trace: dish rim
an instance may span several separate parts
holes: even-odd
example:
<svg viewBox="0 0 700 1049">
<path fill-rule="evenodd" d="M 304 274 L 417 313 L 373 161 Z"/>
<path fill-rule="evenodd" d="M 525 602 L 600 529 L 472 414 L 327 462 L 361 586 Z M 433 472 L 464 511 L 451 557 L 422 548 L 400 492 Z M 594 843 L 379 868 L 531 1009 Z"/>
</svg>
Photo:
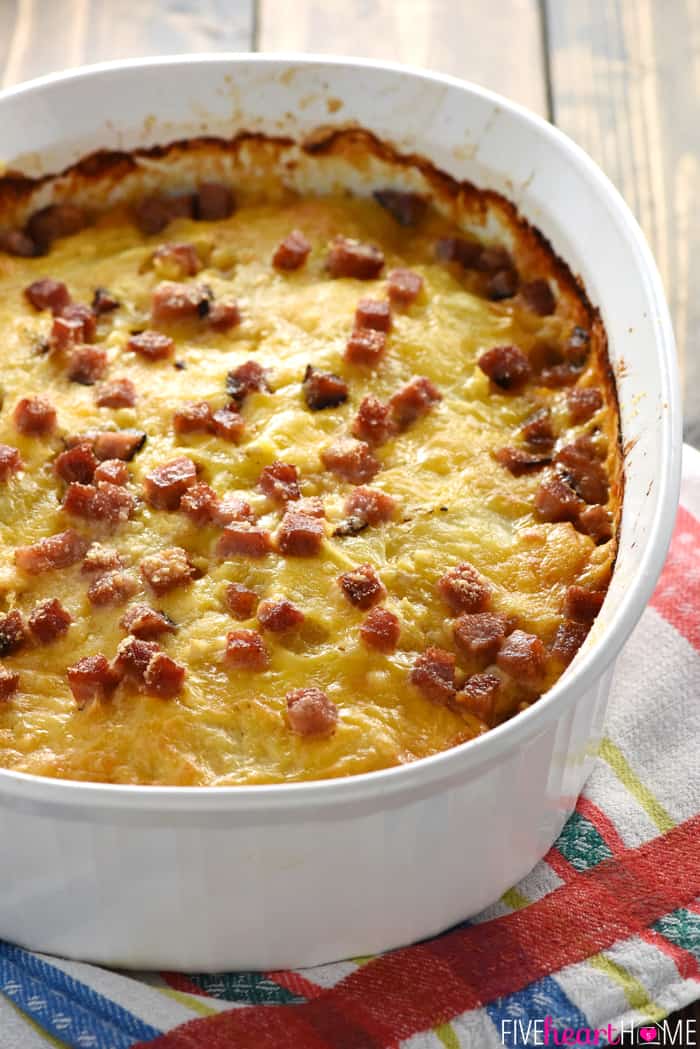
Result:
<svg viewBox="0 0 700 1049">
<path fill-rule="evenodd" d="M 537 114 L 495 92 L 448 74 L 435 73 L 402 64 L 347 56 L 288 52 L 206 52 L 113 60 L 48 74 L 0 91 L 0 103 L 67 81 L 78 81 L 118 71 L 188 65 L 284 64 L 339 67 L 360 70 L 369 68 L 443 85 L 473 94 L 527 124 L 558 147 L 587 180 L 607 210 L 613 224 L 639 258 L 639 274 L 650 313 L 661 377 L 660 398 L 664 408 L 659 425 L 661 471 L 656 504 L 635 580 L 622 597 L 616 613 L 595 645 L 583 652 L 572 667 L 529 708 L 478 737 L 407 764 L 350 776 L 289 783 L 229 786 L 158 786 L 105 783 L 47 777 L 0 768 L 0 796 L 79 808 L 90 802 L 103 808 L 182 811 L 221 810 L 285 810 L 360 802 L 379 797 L 385 798 L 428 790 L 455 777 L 474 776 L 486 765 L 493 764 L 506 749 L 524 741 L 555 718 L 562 703 L 575 704 L 592 681 L 600 679 L 623 647 L 651 596 L 666 557 L 674 525 L 680 487 L 682 432 L 679 378 L 671 320 L 659 272 L 642 230 L 618 190 L 588 154 L 562 131 Z"/>
</svg>

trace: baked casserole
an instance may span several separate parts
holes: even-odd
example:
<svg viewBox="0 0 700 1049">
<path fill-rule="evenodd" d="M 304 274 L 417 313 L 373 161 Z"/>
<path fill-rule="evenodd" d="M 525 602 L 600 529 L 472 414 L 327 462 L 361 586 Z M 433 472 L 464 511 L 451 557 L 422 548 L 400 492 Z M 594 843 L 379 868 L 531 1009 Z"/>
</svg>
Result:
<svg viewBox="0 0 700 1049">
<path fill-rule="evenodd" d="M 354 130 L 324 134 L 302 146 L 243 135 L 233 143 L 190 142 L 147 153 L 90 158 L 46 187 L 10 177 L 0 181 L 0 313 L 3 331 L 0 432 L 0 766 L 46 776 L 130 784 L 233 785 L 289 782 L 352 775 L 416 760 L 480 735 L 529 706 L 562 675 L 591 629 L 613 572 L 622 490 L 617 405 L 602 323 L 582 288 L 543 238 L 501 197 L 451 180 L 419 158 L 403 158 L 365 133 Z M 308 193 L 304 173 L 328 165 L 325 192 Z M 376 185 L 367 193 L 356 182 L 369 172 Z"/>
</svg>

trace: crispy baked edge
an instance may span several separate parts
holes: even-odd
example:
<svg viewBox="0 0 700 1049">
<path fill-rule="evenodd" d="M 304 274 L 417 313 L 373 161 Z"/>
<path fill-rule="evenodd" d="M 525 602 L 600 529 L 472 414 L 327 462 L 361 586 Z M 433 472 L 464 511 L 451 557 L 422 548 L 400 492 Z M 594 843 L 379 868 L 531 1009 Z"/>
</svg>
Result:
<svg viewBox="0 0 700 1049">
<path fill-rule="evenodd" d="M 608 352 L 607 335 L 599 310 L 591 303 L 582 280 L 555 251 L 545 236 L 522 215 L 514 203 L 500 193 L 451 176 L 420 154 L 403 152 L 366 129 L 354 126 L 320 127 L 302 139 L 241 131 L 229 139 L 211 136 L 189 138 L 128 152 L 97 150 L 60 172 L 33 178 L 11 169 L 0 177 L 0 231 L 21 227 L 34 212 L 53 203 L 72 202 L 96 214 L 119 204 L 127 204 L 157 190 L 191 190 L 197 178 L 224 178 L 236 187 L 236 175 L 244 184 L 251 181 L 313 192 L 306 176 L 313 176 L 312 166 L 322 160 L 330 167 L 331 184 L 324 189 L 364 191 L 388 187 L 427 193 L 434 205 L 460 228 L 487 240 L 505 236 L 521 273 L 528 279 L 539 276 L 554 280 L 572 318 L 591 332 L 592 370 L 605 395 L 608 448 L 607 467 L 610 484 L 616 548 L 624 493 L 624 466 L 617 387 Z"/>
</svg>

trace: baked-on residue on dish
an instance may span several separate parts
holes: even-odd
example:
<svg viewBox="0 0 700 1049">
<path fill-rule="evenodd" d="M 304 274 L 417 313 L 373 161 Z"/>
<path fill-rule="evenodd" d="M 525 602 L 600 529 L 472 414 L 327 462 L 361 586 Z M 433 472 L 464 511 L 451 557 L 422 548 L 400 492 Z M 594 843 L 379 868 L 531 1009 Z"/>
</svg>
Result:
<svg viewBox="0 0 700 1049">
<path fill-rule="evenodd" d="M 276 783 L 350 775 L 408 762 L 468 740 L 526 708 L 561 675 L 584 640 L 602 603 L 614 562 L 621 493 L 617 408 L 601 322 L 567 269 L 503 198 L 454 183 L 418 158 L 401 158 L 369 135 L 353 131 L 317 139 L 299 148 L 283 140 L 185 143 L 144 156 L 97 158 L 45 184 L 0 183 L 0 317 L 3 334 L 0 433 L 0 766 L 39 775 L 117 783 L 199 785 Z"/>
</svg>

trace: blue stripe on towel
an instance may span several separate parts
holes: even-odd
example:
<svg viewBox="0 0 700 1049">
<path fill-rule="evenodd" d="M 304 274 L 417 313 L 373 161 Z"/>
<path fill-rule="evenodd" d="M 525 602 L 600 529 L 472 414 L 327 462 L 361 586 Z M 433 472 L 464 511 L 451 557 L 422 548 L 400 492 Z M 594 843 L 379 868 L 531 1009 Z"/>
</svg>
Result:
<svg viewBox="0 0 700 1049">
<path fill-rule="evenodd" d="M 564 1028 L 577 1029 L 589 1026 L 586 1017 L 570 1000 L 560 985 L 549 975 L 514 993 L 497 999 L 484 1006 L 504 1046 L 512 1049 L 516 1047 L 542 1045 L 542 1023 L 547 1015 L 551 1018 L 552 1027 L 558 1030 Z M 534 1025 L 534 1021 L 540 1021 L 539 1031 Z"/>
<path fill-rule="evenodd" d="M 30 952 L 0 941 L 0 991 L 28 1016 L 56 1038 L 75 1049 L 128 1049 L 137 1040 L 150 1040 L 162 1033 L 106 997 Z"/>
</svg>

